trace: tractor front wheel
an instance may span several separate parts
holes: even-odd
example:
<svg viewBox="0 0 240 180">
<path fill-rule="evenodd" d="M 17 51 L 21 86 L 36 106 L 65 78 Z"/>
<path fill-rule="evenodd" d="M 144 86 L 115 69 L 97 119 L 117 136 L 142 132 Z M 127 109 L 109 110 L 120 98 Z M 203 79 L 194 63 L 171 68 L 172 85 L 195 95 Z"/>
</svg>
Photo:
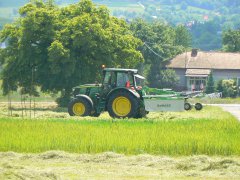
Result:
<svg viewBox="0 0 240 180">
<path fill-rule="evenodd" d="M 88 101 L 87 99 L 83 98 L 74 98 L 69 104 L 68 108 L 68 112 L 70 116 L 89 116 L 91 113 L 91 105 Z"/>
<path fill-rule="evenodd" d="M 125 91 L 120 91 L 111 95 L 109 98 L 107 107 L 109 115 L 114 118 L 133 118 L 137 116 L 139 104 L 138 101 L 138 99 L 129 92 Z"/>
<path fill-rule="evenodd" d="M 192 108 L 191 104 L 187 102 L 184 104 L 184 109 L 187 111 L 191 110 Z"/>
</svg>

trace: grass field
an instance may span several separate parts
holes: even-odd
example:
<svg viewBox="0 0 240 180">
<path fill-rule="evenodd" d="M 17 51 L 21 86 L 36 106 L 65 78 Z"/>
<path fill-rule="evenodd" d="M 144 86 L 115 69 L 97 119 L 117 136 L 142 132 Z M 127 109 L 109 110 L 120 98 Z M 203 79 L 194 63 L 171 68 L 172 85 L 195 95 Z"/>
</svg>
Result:
<svg viewBox="0 0 240 180">
<path fill-rule="evenodd" d="M 210 157 L 205 155 L 185 157 L 178 157 L 156 156 L 146 154 L 129 156 L 118 154 L 111 152 L 107 152 L 99 154 L 82 154 L 68 153 L 61 151 L 49 151 L 38 154 L 31 154 L 8 152 L 0 153 L 1 162 L 0 163 L 0 179 L 78 179 L 84 179 L 119 180 L 141 180 L 149 179 L 153 180 L 166 179 L 192 179 L 196 180 L 205 179 L 240 179 L 240 157 Z"/>
<path fill-rule="evenodd" d="M 89 117 L 83 118 L 78 117 L 70 118 L 67 114 L 65 109 L 57 110 L 56 108 L 50 115 L 52 118 L 47 114 L 55 108 L 49 105 L 46 109 L 38 108 L 36 114 L 36 119 L 11 118 L 2 116 L 0 119 L 0 151 L 7 151 L 35 153 L 53 150 L 61 150 L 69 152 L 84 153 L 99 153 L 109 151 L 127 154 L 141 154 L 145 153 L 159 155 L 168 155 L 175 156 L 204 154 L 209 155 L 240 155 L 240 125 L 233 116 L 216 107 L 207 107 L 202 111 L 199 112 L 195 111 L 179 113 L 149 113 L 148 118 L 136 120 L 132 119 L 126 120 L 113 120 L 106 114 L 101 115 L 100 118 L 93 118 Z M 6 108 L 5 105 L 2 109 Z"/>
<path fill-rule="evenodd" d="M 240 97 L 236 98 L 211 98 L 213 99 L 209 98 L 204 98 L 200 99 L 196 98 L 192 100 L 195 102 L 198 102 L 196 101 L 206 104 L 239 104 L 240 102 Z"/>
<path fill-rule="evenodd" d="M 110 118 L 107 113 L 102 114 L 99 118 L 85 117 L 69 117 L 66 108 L 58 108 L 55 103 L 43 102 L 36 102 L 35 117 L 34 119 L 32 109 L 32 119 L 29 119 L 29 104 L 26 104 L 26 110 L 22 108 L 21 103 L 13 103 L 12 117 L 8 116 L 7 103 L 0 103 L 0 179 L 79 179 L 80 176 L 83 179 L 196 179 L 239 179 L 240 175 L 240 124 L 233 116 L 217 107 L 206 106 L 202 111 L 194 111 L 175 113 L 170 112 L 164 113 L 150 113 L 147 118 L 134 120 L 130 119 L 118 120 Z"/>
</svg>

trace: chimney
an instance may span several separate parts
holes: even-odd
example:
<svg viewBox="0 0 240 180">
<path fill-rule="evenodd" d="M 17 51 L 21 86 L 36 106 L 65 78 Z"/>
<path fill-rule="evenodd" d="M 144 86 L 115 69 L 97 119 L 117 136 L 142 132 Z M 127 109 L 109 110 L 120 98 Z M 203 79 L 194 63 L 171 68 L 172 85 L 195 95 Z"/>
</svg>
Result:
<svg viewBox="0 0 240 180">
<path fill-rule="evenodd" d="M 192 49 L 191 56 L 192 57 L 196 57 L 198 53 L 198 49 Z"/>
</svg>

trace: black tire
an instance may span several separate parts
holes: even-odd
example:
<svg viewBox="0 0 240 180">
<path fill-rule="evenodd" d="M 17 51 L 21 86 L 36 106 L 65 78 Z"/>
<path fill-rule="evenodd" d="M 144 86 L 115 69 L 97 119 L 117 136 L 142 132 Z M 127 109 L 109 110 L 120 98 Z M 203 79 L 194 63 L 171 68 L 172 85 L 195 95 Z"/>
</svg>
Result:
<svg viewBox="0 0 240 180">
<path fill-rule="evenodd" d="M 137 115 L 135 118 L 145 118 L 148 113 L 147 111 L 141 111 L 140 109 L 140 113 L 139 111 Z"/>
<path fill-rule="evenodd" d="M 68 106 L 68 112 L 70 116 L 88 116 L 90 115 L 92 110 L 91 103 L 86 98 L 78 97 L 80 98 L 75 98 L 71 100 Z M 75 106 L 74 108 L 74 106 L 78 103 L 82 105 L 80 106 L 84 106 L 85 111 L 84 109 L 83 113 L 77 114 L 75 109 L 74 111 Z"/>
<path fill-rule="evenodd" d="M 191 110 L 192 108 L 191 104 L 186 102 L 184 105 L 184 109 L 187 111 Z"/>
<path fill-rule="evenodd" d="M 110 95 L 109 99 L 108 100 L 107 109 L 110 116 L 114 118 L 133 118 L 137 117 L 139 107 L 138 98 L 131 94 L 130 92 L 124 91 L 118 90 L 120 91 L 113 93 L 115 94 Z M 115 113 L 116 109 L 114 112 L 114 102 L 117 98 L 121 98 L 121 97 L 125 98 L 130 102 L 131 106 L 129 110 L 129 113 L 122 115 Z M 128 113 L 128 110 L 127 111 Z"/>
<path fill-rule="evenodd" d="M 95 110 L 91 115 L 93 117 L 99 117 L 101 113 L 97 113 Z"/>
<path fill-rule="evenodd" d="M 143 103 L 144 102 L 140 102 L 143 100 L 139 100 L 139 103 L 140 105 L 138 109 L 138 112 L 135 118 L 142 118 L 146 117 L 146 116 L 149 112 L 145 110 L 145 107 Z"/>
<path fill-rule="evenodd" d="M 198 111 L 202 110 L 203 107 L 201 103 L 196 103 L 195 105 L 195 109 Z"/>
</svg>

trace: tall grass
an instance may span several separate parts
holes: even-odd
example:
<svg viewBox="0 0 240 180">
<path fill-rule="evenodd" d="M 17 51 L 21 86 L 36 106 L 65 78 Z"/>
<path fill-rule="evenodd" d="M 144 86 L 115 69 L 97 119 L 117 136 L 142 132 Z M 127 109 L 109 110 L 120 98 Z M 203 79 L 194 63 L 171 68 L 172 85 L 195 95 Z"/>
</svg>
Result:
<svg viewBox="0 0 240 180">
<path fill-rule="evenodd" d="M 175 156 L 182 155 L 194 155 L 198 154 L 215 155 L 240 155 L 240 123 L 236 121 L 230 114 L 229 118 L 224 120 L 212 119 L 200 119 L 175 121 L 155 121 L 146 119 L 138 120 L 121 120 L 115 121 L 102 119 L 98 120 L 85 119 L 81 121 L 77 120 L 62 120 L 58 119 L 42 120 L 25 120 L 0 118 L 0 151 L 30 152 L 33 153 L 42 152 L 50 150 L 62 150 L 70 152 L 83 153 L 98 153 L 108 151 L 112 151 L 117 153 L 132 154 L 140 154 L 145 153 L 161 155 L 171 155 Z"/>
<path fill-rule="evenodd" d="M 205 104 L 239 104 L 240 102 L 240 97 L 236 97 L 238 98 L 212 98 L 214 99 L 208 98 L 201 98 L 203 99 L 195 98 L 190 101 L 197 102 L 197 101 Z"/>
</svg>

